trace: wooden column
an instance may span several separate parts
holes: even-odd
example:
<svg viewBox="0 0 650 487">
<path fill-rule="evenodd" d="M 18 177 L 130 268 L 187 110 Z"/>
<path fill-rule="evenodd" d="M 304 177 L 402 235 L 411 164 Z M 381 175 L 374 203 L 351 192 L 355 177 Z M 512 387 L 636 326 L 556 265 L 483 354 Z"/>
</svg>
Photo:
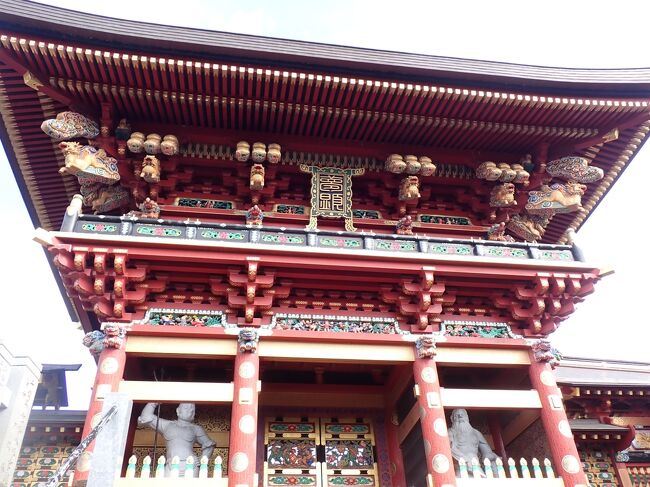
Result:
<svg viewBox="0 0 650 487">
<path fill-rule="evenodd" d="M 582 468 L 582 464 L 576 447 L 571 429 L 564 408 L 561 392 L 557 386 L 549 361 L 553 359 L 548 352 L 537 352 L 537 346 L 533 344 L 533 351 L 531 355 L 531 365 L 529 371 L 532 385 L 538 391 L 542 403 L 541 418 L 547 437 L 553 460 L 556 474 L 562 478 L 566 487 L 586 487 L 588 483 Z"/>
<path fill-rule="evenodd" d="M 427 485 L 431 487 L 454 487 L 456 483 L 455 475 L 445 416 L 441 401 L 440 388 L 435 359 L 435 342 L 433 337 L 425 336 L 418 339 L 416 343 L 416 358 L 414 362 L 414 373 L 418 405 L 420 409 L 420 419 L 423 436 L 428 474 Z"/>
<path fill-rule="evenodd" d="M 388 445 L 390 466 L 390 471 L 392 483 L 392 487 L 406 487 L 406 480 L 402 453 L 398 437 L 398 427 L 397 416 L 394 410 L 387 410 L 385 417 L 385 426 Z"/>
<path fill-rule="evenodd" d="M 117 392 L 121 381 L 123 377 L 126 360 L 125 343 L 126 339 L 124 330 L 121 325 L 111 324 L 106 324 L 102 327 L 105 333 L 105 338 L 98 338 L 94 343 L 90 343 L 91 349 L 96 349 L 97 346 L 104 346 L 99 356 L 98 365 L 94 386 L 82 434 L 82 438 L 86 437 L 100 420 L 102 416 L 101 412 L 105 395 L 110 392 Z M 73 486 L 78 487 L 85 486 L 87 481 L 91 465 L 94 443 L 92 442 L 78 460 L 75 467 Z M 92 332 L 98 336 L 99 332 Z M 87 338 L 83 338 L 86 344 Z M 100 339 L 102 344 L 98 344 Z"/>
<path fill-rule="evenodd" d="M 258 336 L 256 331 L 249 329 L 242 329 L 239 334 L 239 350 L 235 357 L 234 372 L 234 393 L 232 406 L 229 451 L 229 460 L 228 483 L 229 487 L 254 487 L 255 478 L 257 435 L 258 401 L 259 357 L 257 353 Z"/>
<path fill-rule="evenodd" d="M 498 456 L 504 459 L 508 458 L 503 440 L 501 424 L 500 425 L 499 419 L 496 413 L 492 412 L 487 414 L 488 424 L 494 445 L 494 449 Z"/>
</svg>

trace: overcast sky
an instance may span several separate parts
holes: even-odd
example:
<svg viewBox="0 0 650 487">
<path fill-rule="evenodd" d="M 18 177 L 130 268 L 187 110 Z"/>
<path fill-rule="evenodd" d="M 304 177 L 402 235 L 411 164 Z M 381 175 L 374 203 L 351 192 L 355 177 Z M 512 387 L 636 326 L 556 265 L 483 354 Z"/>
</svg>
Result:
<svg viewBox="0 0 650 487">
<path fill-rule="evenodd" d="M 388 50 L 546 66 L 614 68 L 621 67 L 649 67 L 647 35 L 650 2 L 642 1 L 519 1 L 402 1 L 397 2 L 340 0 L 316 1 L 184 1 L 178 3 L 112 0 L 107 2 L 56 1 L 41 2 L 102 15 L 159 23 Z M 565 355 L 650 362 L 646 349 L 650 343 L 649 320 L 644 304 L 649 270 L 643 198 L 650 175 L 650 149 L 643 149 L 577 235 L 589 262 L 617 272 L 598 283 L 595 291 L 551 338 L 553 342 Z M 34 232 L 4 155 L 0 156 L 0 208 L 5 222 L 4 271 L 0 285 L 5 321 L 0 340 L 5 340 L 17 355 L 27 354 L 44 363 L 83 363 L 81 371 L 68 373 L 68 382 L 76 389 L 71 407 L 86 409 L 95 365 L 81 343 L 82 334 L 76 324 L 70 322 L 40 246 L 30 240 Z"/>
</svg>

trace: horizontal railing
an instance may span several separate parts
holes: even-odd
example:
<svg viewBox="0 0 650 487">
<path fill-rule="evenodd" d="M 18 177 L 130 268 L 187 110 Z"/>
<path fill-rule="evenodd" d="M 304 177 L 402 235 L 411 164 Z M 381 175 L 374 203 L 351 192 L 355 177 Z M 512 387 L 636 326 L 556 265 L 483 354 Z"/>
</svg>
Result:
<svg viewBox="0 0 650 487">
<path fill-rule="evenodd" d="M 536 486 L 545 487 L 560 487 L 564 486 L 562 479 L 555 476 L 550 460 L 544 458 L 543 467 L 536 458 L 532 459 L 530 468 L 526 459 L 521 458 L 518 463 L 512 458 L 507 460 L 506 466 L 499 457 L 493 462 L 485 458 L 482 465 L 475 457 L 469 465 L 463 459 L 459 460 L 457 487 L 474 486 L 489 487 L 493 486 L 532 487 Z"/>
<path fill-rule="evenodd" d="M 390 252 L 398 254 L 414 254 L 443 255 L 461 258 L 470 256 L 562 262 L 582 261 L 581 253 L 575 246 L 466 239 L 441 238 L 418 235 L 378 234 L 373 232 L 317 231 L 294 228 L 258 226 L 227 223 L 218 224 L 195 221 L 160 220 L 124 216 L 84 215 L 66 214 L 61 230 L 94 235 L 145 237 L 169 240 L 218 241 L 233 244 L 259 244 L 290 248 L 314 247 L 338 251 L 357 250 Z"/>
<path fill-rule="evenodd" d="M 198 475 L 195 471 L 193 457 L 188 457 L 185 463 L 185 471 L 181 472 L 179 457 L 174 456 L 169 464 L 164 456 L 160 456 L 153 466 L 151 456 L 145 456 L 140 463 L 136 456 L 132 455 L 129 460 L 124 478 L 115 479 L 114 487 L 147 486 L 175 486 L 180 485 L 190 487 L 201 487 L 205 486 L 224 487 L 228 486 L 228 478 L 222 476 L 222 460 L 221 456 L 216 457 L 211 468 L 208 458 L 204 455 L 199 462 Z"/>
</svg>

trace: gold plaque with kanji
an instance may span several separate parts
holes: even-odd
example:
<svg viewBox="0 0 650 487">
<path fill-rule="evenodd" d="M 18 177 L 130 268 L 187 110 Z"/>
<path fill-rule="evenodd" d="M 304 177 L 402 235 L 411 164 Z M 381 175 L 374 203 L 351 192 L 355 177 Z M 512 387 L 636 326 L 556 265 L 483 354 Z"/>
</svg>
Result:
<svg viewBox="0 0 650 487">
<path fill-rule="evenodd" d="M 352 209 L 352 176 L 362 175 L 366 171 L 362 168 L 351 168 L 347 169 L 301 165 L 300 170 L 312 174 L 311 187 L 311 203 L 310 220 L 306 230 L 315 230 L 317 226 L 317 217 L 338 218 L 344 218 L 346 231 L 354 231 Z"/>
</svg>

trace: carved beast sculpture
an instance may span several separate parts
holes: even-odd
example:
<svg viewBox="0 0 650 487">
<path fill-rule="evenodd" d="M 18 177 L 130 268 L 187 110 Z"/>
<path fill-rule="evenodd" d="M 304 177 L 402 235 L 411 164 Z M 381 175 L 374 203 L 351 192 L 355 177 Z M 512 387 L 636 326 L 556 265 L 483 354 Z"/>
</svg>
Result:
<svg viewBox="0 0 650 487">
<path fill-rule="evenodd" d="M 263 189 L 264 185 L 265 170 L 262 164 L 253 164 L 251 168 L 250 175 L 250 190 L 259 190 Z"/>
<path fill-rule="evenodd" d="M 75 175 L 78 179 L 80 184 L 85 185 L 94 183 L 113 184 L 120 180 L 117 163 L 116 159 L 107 155 L 103 149 L 97 149 L 91 146 L 82 146 L 76 142 L 62 142 L 58 145 L 65 157 L 65 163 L 64 167 L 60 168 L 59 173 Z"/>
<path fill-rule="evenodd" d="M 140 177 L 149 183 L 158 183 L 160 180 L 160 161 L 156 156 L 152 155 L 148 155 L 144 157 L 142 164 L 142 168 L 140 173 Z"/>
<path fill-rule="evenodd" d="M 506 226 L 508 230 L 515 235 L 529 242 L 534 242 L 541 239 L 545 233 L 545 229 L 549 221 L 547 217 L 535 215 L 513 215 L 512 217 Z"/>
<path fill-rule="evenodd" d="M 565 184 L 556 183 L 550 186 L 545 185 L 540 188 L 540 191 L 530 191 L 528 202 L 525 207 L 529 214 L 545 215 L 550 216 L 556 213 L 569 213 L 582 209 L 581 198 L 586 189 L 585 185 L 572 181 Z"/>
<path fill-rule="evenodd" d="M 515 185 L 512 183 L 503 183 L 495 186 L 491 192 L 490 199 L 490 206 L 495 207 L 505 207 L 514 206 L 517 204 L 515 198 Z"/>
<path fill-rule="evenodd" d="M 115 185 L 113 186 L 103 186 L 98 190 L 97 195 L 92 201 L 91 206 L 94 214 L 105 213 L 118 208 L 126 208 L 129 203 L 129 194 L 126 188 L 119 185 Z"/>
<path fill-rule="evenodd" d="M 419 185 L 419 180 L 417 176 L 408 176 L 401 181 L 400 189 L 399 194 L 399 200 L 408 200 L 420 198 Z"/>
</svg>

